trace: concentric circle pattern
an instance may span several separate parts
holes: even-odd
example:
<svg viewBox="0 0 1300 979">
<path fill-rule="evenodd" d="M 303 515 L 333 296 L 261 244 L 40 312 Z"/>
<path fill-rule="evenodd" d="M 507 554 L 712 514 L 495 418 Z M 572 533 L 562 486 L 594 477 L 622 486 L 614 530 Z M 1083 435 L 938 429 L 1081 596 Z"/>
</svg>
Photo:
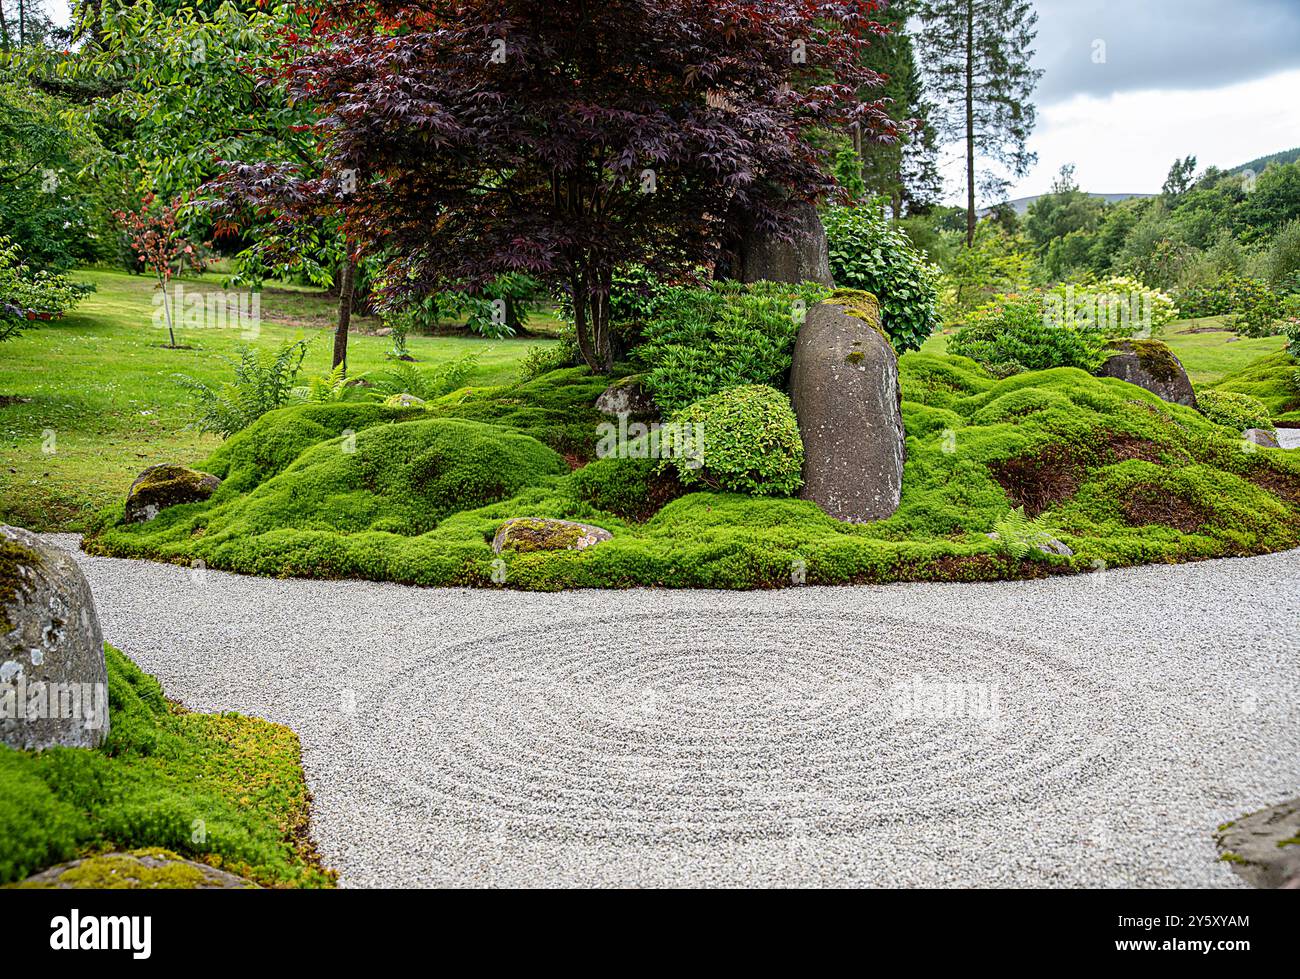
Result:
<svg viewBox="0 0 1300 979">
<path fill-rule="evenodd" d="M 946 625 L 942 630 L 880 615 L 804 614 L 769 623 L 760 615 L 697 614 L 668 618 L 648 615 L 563 620 L 443 649 L 358 704 L 356 727 L 376 773 L 403 772 L 386 785 L 431 815 L 502 833 L 640 841 L 751 839 L 863 832 L 863 828 L 990 811 L 1023 795 L 1064 794 L 1110 769 L 1116 745 L 1094 733 L 1123 726 L 1099 724 L 1098 711 L 1116 713 L 1122 705 L 1069 658 L 995 634 Z M 387 714 L 388 723 L 366 725 L 371 711 Z"/>
</svg>

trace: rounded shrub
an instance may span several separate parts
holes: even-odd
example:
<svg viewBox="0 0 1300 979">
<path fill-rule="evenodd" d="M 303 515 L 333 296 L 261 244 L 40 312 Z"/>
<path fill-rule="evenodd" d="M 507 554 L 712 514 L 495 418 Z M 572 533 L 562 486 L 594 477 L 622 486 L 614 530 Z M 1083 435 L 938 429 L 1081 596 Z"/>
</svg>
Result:
<svg viewBox="0 0 1300 979">
<path fill-rule="evenodd" d="M 832 273 L 837 287 L 870 292 L 879 298 L 882 311 L 882 325 L 898 353 L 919 348 L 940 324 L 938 287 L 940 271 L 915 249 L 906 235 L 887 220 L 871 205 L 830 208 L 824 216 Z"/>
<path fill-rule="evenodd" d="M 1074 367 L 1093 372 L 1100 364 L 1105 335 L 1101 329 L 1052 323 L 1047 313 L 1044 296 L 1035 292 L 1022 295 L 1002 296 L 972 312 L 963 328 L 950 339 L 948 353 L 976 360 L 997 376 L 1007 376 L 1020 370 L 1041 370 L 1059 367 Z"/>
<path fill-rule="evenodd" d="M 672 472 L 665 472 L 657 460 L 633 458 L 607 458 L 594 461 L 573 473 L 570 479 L 570 486 L 575 498 L 609 514 L 638 522 L 646 520 L 668 502 L 682 494 L 683 488 Z"/>
<path fill-rule="evenodd" d="M 1254 428 L 1273 431 L 1269 409 L 1262 401 L 1250 395 L 1212 390 L 1197 394 L 1198 409 L 1210 420 L 1239 432 Z"/>
<path fill-rule="evenodd" d="M 697 458 L 688 454 L 670 459 L 683 485 L 697 485 L 758 496 L 786 496 L 795 494 L 802 485 L 803 447 L 793 409 L 786 395 L 765 385 L 742 385 L 698 401 L 675 415 L 672 423 L 691 427 L 701 451 Z"/>
</svg>

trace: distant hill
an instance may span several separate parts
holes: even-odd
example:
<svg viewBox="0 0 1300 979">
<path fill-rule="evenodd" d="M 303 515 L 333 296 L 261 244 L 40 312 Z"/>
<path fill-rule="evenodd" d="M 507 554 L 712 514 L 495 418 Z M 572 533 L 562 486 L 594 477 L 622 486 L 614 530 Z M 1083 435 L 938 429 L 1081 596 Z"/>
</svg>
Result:
<svg viewBox="0 0 1300 979">
<path fill-rule="evenodd" d="M 1300 159 L 1300 147 L 1288 150 L 1262 157 L 1239 166 L 1229 171 L 1233 174 L 1240 174 L 1248 170 L 1258 174 L 1262 172 L 1271 162 L 1283 165 L 1295 162 Z"/>
<path fill-rule="evenodd" d="M 1158 196 L 1157 194 L 1143 193 L 1122 193 L 1114 194 L 1090 193 L 1090 197 L 1104 200 L 1107 203 L 1113 203 L 1132 198 L 1148 198 Z M 1030 205 L 1041 198 L 1042 194 L 1012 200 L 1007 202 L 1019 217 L 1025 215 Z M 984 217 L 992 213 L 993 208 L 983 208 L 977 212 L 979 217 Z"/>
</svg>

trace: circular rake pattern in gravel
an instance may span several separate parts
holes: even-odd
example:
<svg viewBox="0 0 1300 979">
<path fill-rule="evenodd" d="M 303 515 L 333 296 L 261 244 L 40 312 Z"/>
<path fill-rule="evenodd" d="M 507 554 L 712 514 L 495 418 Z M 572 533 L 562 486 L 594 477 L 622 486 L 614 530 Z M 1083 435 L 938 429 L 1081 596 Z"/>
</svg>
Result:
<svg viewBox="0 0 1300 979">
<path fill-rule="evenodd" d="M 358 747 L 385 761 L 369 770 L 401 773 L 385 785 L 432 814 L 500 832 L 641 841 L 751 839 L 859 832 L 868 826 L 992 812 L 1012 799 L 1057 797 L 1109 770 L 1121 705 L 1114 691 L 1092 680 L 1072 660 L 995 633 L 870 615 L 692 615 L 569 619 L 442 649 L 357 706 Z"/>
</svg>

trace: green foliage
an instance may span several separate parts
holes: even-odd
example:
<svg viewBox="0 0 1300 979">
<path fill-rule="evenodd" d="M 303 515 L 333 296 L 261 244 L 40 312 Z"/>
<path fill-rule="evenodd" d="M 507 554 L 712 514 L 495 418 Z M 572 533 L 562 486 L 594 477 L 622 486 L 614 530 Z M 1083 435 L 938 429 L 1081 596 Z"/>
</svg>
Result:
<svg viewBox="0 0 1300 979">
<path fill-rule="evenodd" d="M 1268 251 L 1267 266 L 1269 285 L 1277 291 L 1300 292 L 1300 218 L 1290 222 L 1279 230 Z"/>
<path fill-rule="evenodd" d="M 871 292 L 880 299 L 882 314 L 882 325 L 898 352 L 917 349 L 939 327 L 938 298 L 939 269 L 913 248 L 907 236 L 879 214 L 875 203 L 861 206 L 831 208 L 824 215 L 833 278 L 838 286 Z"/>
<path fill-rule="evenodd" d="M 725 389 L 750 383 L 783 388 L 791 363 L 794 342 L 805 311 L 829 295 L 831 290 L 811 283 L 802 284 L 714 282 L 709 288 L 675 287 L 660 293 L 654 318 L 644 326 L 642 343 L 634 349 L 633 358 L 644 371 L 646 385 L 665 412 L 672 412 Z"/>
<path fill-rule="evenodd" d="M 700 436 L 702 450 L 698 458 L 688 454 L 673 457 L 670 462 L 683 486 L 699 485 L 758 496 L 792 496 L 802 485 L 803 447 L 793 409 L 786 394 L 765 385 L 741 385 L 702 399 L 673 415 L 672 424 L 692 427 Z"/>
<path fill-rule="evenodd" d="M 970 312 L 990 301 L 998 294 L 1018 293 L 1030 284 L 1033 261 L 1026 242 L 1018 236 L 1012 235 L 993 222 L 983 221 L 977 227 L 973 245 L 967 247 L 963 241 L 956 247 L 945 266 L 942 295 L 943 318 L 945 323 L 961 323 Z"/>
<path fill-rule="evenodd" d="M 0 235 L 0 341 L 16 336 L 29 318 L 38 316 L 48 318 L 61 315 L 77 305 L 89 289 L 73 282 L 63 275 L 43 270 L 33 272 L 23 259 L 20 246 L 7 237 Z"/>
<path fill-rule="evenodd" d="M 1078 321 L 1058 324 L 1048 310 L 1043 294 L 1029 293 L 1023 295 L 1002 297 L 974 311 L 967 319 L 967 324 L 951 338 L 948 348 L 950 353 L 972 359 L 991 369 L 1000 368 L 999 373 L 1006 373 L 1006 369 L 1040 370 L 1057 367 L 1073 367 L 1092 372 L 1099 366 L 1107 332 L 1097 324 Z"/>
<path fill-rule="evenodd" d="M 522 515 L 596 522 L 615 537 L 583 552 L 508 555 L 506 586 L 527 589 L 649 586 L 745 588 L 789 585 L 792 560 L 806 561 L 809 583 L 995 579 L 1143 563 L 1260 553 L 1300 545 L 1300 508 L 1287 493 L 1300 490 L 1300 461 L 1283 452 L 1243 453 L 1237 436 L 1189 408 L 1168 404 L 1143 390 L 1068 368 L 1022 373 L 997 382 L 965 357 L 910 353 L 899 359 L 908 454 L 900 508 L 890 519 L 863 525 L 839 524 L 808 501 L 658 485 L 647 460 L 606 458 L 568 475 L 554 460 L 509 497 L 479 506 L 472 497 L 430 529 L 422 508 L 401 502 L 416 488 L 396 477 L 415 453 L 410 447 L 369 442 L 440 411 L 463 411 L 512 432 L 566 433 L 589 452 L 599 417 L 590 406 L 608 381 L 579 368 L 557 371 L 521 385 L 456 392 L 423 409 L 395 410 L 372 404 L 305 405 L 276 411 L 227 442 L 201 467 L 226 479 L 208 502 L 168 511 L 146 524 L 122 525 L 119 505 L 105 515 L 84 545 L 93 552 L 191 562 L 245 573 L 367 578 L 430 585 L 496 585 L 490 539 L 504 520 Z M 1018 561 L 985 535 L 1020 506 L 1076 553 Z M 349 429 L 387 488 L 379 499 L 355 473 L 318 498 L 316 484 L 343 476 Z M 1288 380 L 1296 365 L 1280 353 L 1262 376 Z"/>
<path fill-rule="evenodd" d="M 298 378 L 311 341 L 300 340 L 285 344 L 270 358 L 251 345 L 240 345 L 238 358 L 230 361 L 235 367 L 233 380 L 216 387 L 184 375 L 177 375 L 177 382 L 194 394 L 196 401 L 192 426 L 203 432 L 214 432 L 227 437 L 247 427 L 267 412 L 283 406 L 293 400 Z"/>
<path fill-rule="evenodd" d="M 581 356 L 577 346 L 576 335 L 570 330 L 563 335 L 559 343 L 546 346 L 530 346 L 519 366 L 519 377 L 521 381 L 529 381 L 549 372 L 567 367 L 575 366 L 581 362 Z"/>
<path fill-rule="evenodd" d="M 1268 407 L 1257 398 L 1245 394 L 1214 390 L 1206 390 L 1197 395 L 1198 407 L 1202 414 L 1215 423 L 1230 428 L 1239 433 L 1252 428 L 1274 431 Z"/>
<path fill-rule="evenodd" d="M 477 367 L 481 354 L 473 353 L 430 369 L 421 369 L 406 361 L 396 361 L 384 370 L 366 376 L 366 380 L 371 384 L 367 390 L 374 396 L 384 398 L 394 395 L 407 394 L 425 401 L 433 400 L 464 386 Z"/>
<path fill-rule="evenodd" d="M 210 715 L 173 712 L 156 682 L 116 649 L 106 646 L 112 728 L 106 743 L 99 750 L 55 748 L 39 753 L 20 752 L 0 745 L 0 885 L 20 879 L 53 864 L 98 850 L 163 847 L 240 874 L 266 886 L 329 886 L 333 875 L 321 870 L 308 842 L 309 796 L 301 769 L 299 740 L 285 727 L 235 714 Z"/>
<path fill-rule="evenodd" d="M 1265 404 L 1274 422 L 1300 424 L 1300 386 L 1296 385 L 1297 355 L 1283 351 L 1264 358 L 1224 378 L 1213 386 L 1216 391 L 1249 395 Z M 1300 348 L 1299 344 L 1291 349 Z"/>
<path fill-rule="evenodd" d="M 1044 526 L 1042 518 L 1031 519 L 1026 516 L 1024 506 L 1019 506 L 995 522 L 992 533 L 999 551 L 1018 561 L 1028 559 L 1042 560 L 1048 557 L 1042 548 L 1054 542 L 1054 534 Z"/>
<path fill-rule="evenodd" d="M 1158 329 L 1179 319 L 1179 309 L 1168 294 L 1146 286 L 1139 280 L 1124 276 L 1111 276 L 1103 280 L 1061 283 L 1045 294 L 1055 322 L 1074 327 L 1103 329 L 1109 336 L 1123 336 L 1150 329 Z"/>
</svg>

